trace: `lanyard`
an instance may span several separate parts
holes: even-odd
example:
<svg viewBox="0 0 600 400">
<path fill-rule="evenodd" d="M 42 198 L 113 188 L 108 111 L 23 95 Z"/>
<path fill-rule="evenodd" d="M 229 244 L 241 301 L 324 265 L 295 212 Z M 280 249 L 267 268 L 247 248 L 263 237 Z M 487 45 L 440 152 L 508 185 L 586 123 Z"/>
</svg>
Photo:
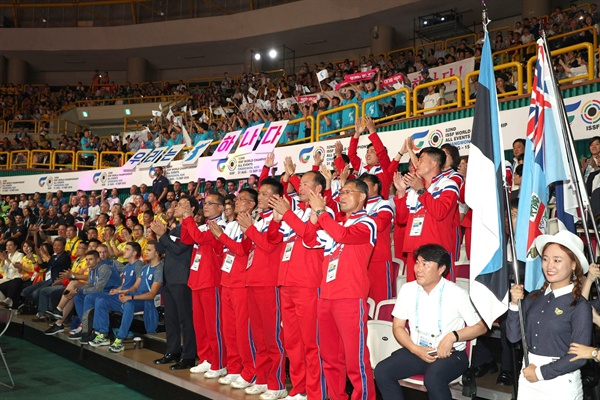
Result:
<svg viewBox="0 0 600 400">
<path fill-rule="evenodd" d="M 438 306 L 438 329 L 439 331 L 438 335 L 442 333 L 442 328 L 441 324 L 442 316 L 442 296 L 443 290 L 445 286 L 445 283 L 443 283 L 441 289 L 440 287 Z M 416 330 L 419 331 L 419 307 L 420 295 L 421 291 L 419 290 L 417 291 L 416 306 Z"/>
</svg>

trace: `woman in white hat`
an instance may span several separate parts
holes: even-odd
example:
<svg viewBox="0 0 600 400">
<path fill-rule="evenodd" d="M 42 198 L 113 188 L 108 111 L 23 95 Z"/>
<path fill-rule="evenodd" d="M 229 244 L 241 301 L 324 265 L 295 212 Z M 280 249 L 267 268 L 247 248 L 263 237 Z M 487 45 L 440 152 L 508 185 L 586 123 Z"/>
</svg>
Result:
<svg viewBox="0 0 600 400">
<path fill-rule="evenodd" d="M 542 258 L 542 266 L 546 281 L 540 290 L 532 292 L 524 299 L 523 285 L 514 285 L 511 289 L 511 301 L 507 321 L 507 338 L 514 343 L 521 339 L 517 308 L 518 300 L 524 300 L 522 304 L 525 321 L 525 330 L 530 364 L 522 369 L 519 379 L 518 399 L 534 400 L 539 399 L 583 399 L 582 384 L 579 369 L 585 364 L 585 360 L 573 361 L 574 356 L 567 353 L 571 342 L 590 345 L 592 332 L 592 314 L 590 305 L 582 295 L 582 281 L 589 268 L 589 264 L 583 252 L 583 243 L 577 236 L 567 231 L 561 231 L 554 235 L 541 235 L 535 241 L 535 246 Z"/>
</svg>

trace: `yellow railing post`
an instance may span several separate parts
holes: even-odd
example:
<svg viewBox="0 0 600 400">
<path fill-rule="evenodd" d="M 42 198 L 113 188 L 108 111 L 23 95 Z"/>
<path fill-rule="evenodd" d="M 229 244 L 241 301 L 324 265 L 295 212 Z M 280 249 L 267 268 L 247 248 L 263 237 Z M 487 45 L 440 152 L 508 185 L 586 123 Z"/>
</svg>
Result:
<svg viewBox="0 0 600 400">
<path fill-rule="evenodd" d="M 53 155 L 54 157 L 53 163 L 55 169 L 68 169 L 75 170 L 75 151 L 71 150 L 55 150 Z"/>
<path fill-rule="evenodd" d="M 117 151 L 103 151 L 99 153 L 100 159 L 98 165 L 99 169 L 115 167 L 121 167 L 124 163 L 123 158 L 124 160 L 124 153 Z M 108 159 L 107 160 L 108 156 L 113 156 L 117 158 L 116 162 Z M 89 169 L 89 166 L 84 167 Z M 79 155 L 78 158 L 79 160 Z"/>
<path fill-rule="evenodd" d="M 406 97 L 406 110 L 403 112 L 380 118 L 374 120 L 375 123 L 380 122 L 392 119 L 397 116 L 401 116 L 408 117 L 410 114 L 409 109 L 411 93 L 407 88 L 402 88 L 400 89 L 378 95 L 371 98 L 366 99 L 362 104 L 362 115 L 364 116 L 366 112 L 366 107 L 368 103 L 372 102 L 376 102 L 382 99 L 394 96 L 400 93 L 404 92 Z"/>
<path fill-rule="evenodd" d="M 498 94 L 498 98 L 510 96 L 515 95 L 519 95 L 523 94 L 523 68 L 521 63 L 517 62 L 512 62 L 504 64 L 498 65 L 494 67 L 494 71 L 500 71 L 505 70 L 511 68 L 516 69 L 517 75 L 516 91 L 514 91 Z M 476 101 L 475 97 L 472 99 L 470 94 L 471 86 L 471 78 L 479 76 L 480 71 L 476 70 L 471 72 L 466 75 L 465 80 L 465 106 L 468 106 Z"/>
<path fill-rule="evenodd" d="M 10 152 L 6 151 L 1 151 L 0 154 L 0 168 L 2 168 L 6 170 L 9 170 L 10 160 Z"/>
<path fill-rule="evenodd" d="M 562 79 L 558 81 L 559 84 L 571 82 L 583 79 L 594 80 L 594 67 L 595 63 L 594 58 L 594 51 L 590 43 L 585 42 L 571 46 L 551 51 L 550 57 L 556 56 L 567 53 L 571 51 L 586 49 L 588 57 L 587 61 L 588 73 L 587 75 L 576 76 L 569 78 Z M 527 90 L 529 94 L 531 92 L 534 72 L 533 73 L 534 64 L 537 60 L 537 54 L 528 60 L 527 67 Z"/>
<path fill-rule="evenodd" d="M 8 170 L 17 169 L 30 169 L 30 150 L 15 150 L 11 152 L 8 158 Z"/>
<path fill-rule="evenodd" d="M 54 159 L 52 150 L 46 150 L 41 149 L 37 150 L 31 150 L 31 160 L 30 165 L 32 169 L 38 168 L 53 169 L 53 163 Z M 43 160 L 43 155 L 47 153 L 47 159 L 45 162 L 40 160 Z"/>
<path fill-rule="evenodd" d="M 315 125 L 316 130 L 315 135 L 316 141 L 320 141 L 322 137 L 338 133 L 344 131 L 348 129 L 353 129 L 354 125 L 346 126 L 337 129 L 333 129 L 329 131 L 321 133 L 320 128 L 320 123 L 324 116 L 342 112 L 347 109 L 355 109 L 355 118 L 359 118 L 359 108 L 357 103 L 351 103 L 346 105 L 318 113 L 316 118 Z M 340 120 L 342 118 L 340 113 Z"/>
<path fill-rule="evenodd" d="M 457 107 L 457 108 L 462 106 L 462 83 L 461 79 L 457 76 L 452 76 L 450 77 L 430 82 L 420 84 L 413 89 L 413 93 L 417 93 L 420 89 L 432 86 L 436 86 L 442 84 L 446 82 L 456 81 L 457 91 L 457 100 L 454 102 L 443 104 L 442 105 L 426 109 L 418 109 L 418 96 L 413 95 L 413 115 L 416 116 L 425 112 L 430 111 L 435 111 L 447 108 Z"/>
<path fill-rule="evenodd" d="M 85 169 L 99 169 L 99 152 L 97 151 L 85 150 L 87 151 L 77 151 L 74 158 L 74 167 L 76 170 Z M 80 161 L 82 161 L 82 156 L 88 159 L 93 157 L 92 164 L 84 164 Z"/>
</svg>

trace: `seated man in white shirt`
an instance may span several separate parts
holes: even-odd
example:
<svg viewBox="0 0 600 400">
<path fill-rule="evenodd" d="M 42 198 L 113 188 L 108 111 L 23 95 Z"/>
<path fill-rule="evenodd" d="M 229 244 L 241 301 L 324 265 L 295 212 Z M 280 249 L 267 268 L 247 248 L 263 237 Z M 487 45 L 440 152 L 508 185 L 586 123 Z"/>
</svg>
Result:
<svg viewBox="0 0 600 400">
<path fill-rule="evenodd" d="M 402 347 L 377 365 L 375 372 L 375 380 L 384 400 L 401 400 L 405 398 L 397 380 L 420 374 L 424 374 L 424 383 L 431 399 L 452 399 L 448 384 L 468 370 L 469 363 L 466 351 L 466 341 L 476 338 L 488 330 L 474 308 L 466 291 L 454 283 L 445 279 L 451 261 L 449 253 L 440 245 L 428 244 L 420 247 L 415 252 L 415 270 L 416 280 L 402 286 L 392 314 L 394 316 L 393 327 L 394 336 Z M 410 334 L 404 329 L 410 320 Z"/>
</svg>

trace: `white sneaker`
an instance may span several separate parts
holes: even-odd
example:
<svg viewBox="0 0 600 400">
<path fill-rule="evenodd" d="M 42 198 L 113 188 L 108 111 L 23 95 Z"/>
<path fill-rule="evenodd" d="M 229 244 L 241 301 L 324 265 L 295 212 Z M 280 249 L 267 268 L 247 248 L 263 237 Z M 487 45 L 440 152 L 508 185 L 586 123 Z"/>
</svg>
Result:
<svg viewBox="0 0 600 400">
<path fill-rule="evenodd" d="M 264 393 L 268 390 L 267 384 L 255 384 L 251 386 L 250 386 L 245 389 L 245 393 L 251 395 L 256 395 Z"/>
<path fill-rule="evenodd" d="M 307 400 L 307 395 L 303 394 L 297 394 L 294 396 L 288 396 L 283 399 L 284 400 Z"/>
<path fill-rule="evenodd" d="M 231 386 L 236 389 L 244 389 L 252 385 L 252 382 L 247 382 L 243 377 L 239 376 L 235 379 L 235 380 L 231 382 Z"/>
<path fill-rule="evenodd" d="M 226 374 L 226 375 L 222 377 L 217 381 L 221 384 L 225 385 L 229 385 L 234 381 L 241 375 L 237 374 Z"/>
<path fill-rule="evenodd" d="M 190 368 L 190 372 L 195 374 L 204 373 L 210 370 L 211 364 L 207 361 L 206 360 L 196 366 Z"/>
<path fill-rule="evenodd" d="M 258 397 L 262 400 L 273 400 L 286 398 L 296 399 L 296 396 L 292 397 L 287 396 L 288 394 L 287 390 L 268 390 L 262 394 Z M 306 396 L 303 398 L 306 399 Z"/>
<path fill-rule="evenodd" d="M 204 377 L 210 379 L 218 378 L 227 375 L 227 371 L 226 368 L 221 368 L 223 369 L 216 370 L 212 370 L 212 369 L 205 372 Z"/>
</svg>

